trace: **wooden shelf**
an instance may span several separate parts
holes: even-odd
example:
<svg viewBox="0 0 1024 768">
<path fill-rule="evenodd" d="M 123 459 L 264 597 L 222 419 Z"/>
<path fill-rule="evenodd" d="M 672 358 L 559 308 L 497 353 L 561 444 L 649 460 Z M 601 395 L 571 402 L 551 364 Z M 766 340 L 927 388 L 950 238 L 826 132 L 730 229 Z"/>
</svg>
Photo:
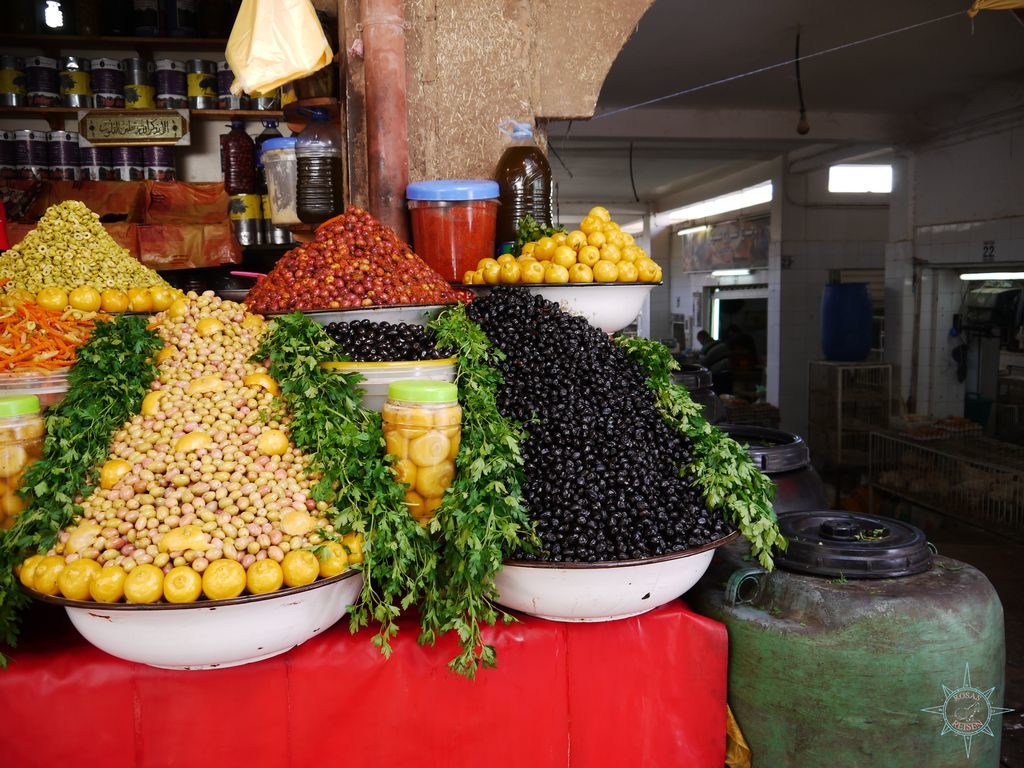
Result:
<svg viewBox="0 0 1024 768">
<path fill-rule="evenodd" d="M 52 126 L 66 119 L 76 119 L 79 111 L 103 112 L 98 108 L 42 107 L 0 107 L 0 118 L 38 119 L 48 121 Z M 190 119 L 195 120 L 243 119 L 247 120 L 283 120 L 283 112 L 279 110 L 237 110 L 203 109 L 203 110 L 189 110 Z M 124 112 L 129 110 L 113 109 L 108 111 Z"/>
<path fill-rule="evenodd" d="M 157 50 L 193 50 L 222 51 L 226 49 L 227 38 L 107 36 L 51 35 L 29 34 L 14 35 L 10 34 L 0 34 L 0 45 L 4 48 L 38 48 L 50 51 L 55 48 L 66 49 L 111 49 L 132 47 L 139 52 Z"/>
</svg>

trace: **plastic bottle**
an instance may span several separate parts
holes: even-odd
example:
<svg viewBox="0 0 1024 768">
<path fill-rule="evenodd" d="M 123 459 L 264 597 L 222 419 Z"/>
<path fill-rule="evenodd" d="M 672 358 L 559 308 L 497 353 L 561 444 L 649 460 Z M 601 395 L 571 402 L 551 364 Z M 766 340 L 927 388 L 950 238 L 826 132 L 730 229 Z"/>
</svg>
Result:
<svg viewBox="0 0 1024 768">
<path fill-rule="evenodd" d="M 254 193 L 256 184 L 255 173 L 255 145 L 253 139 L 244 131 L 244 120 L 233 120 L 230 125 L 231 130 L 220 138 L 221 160 L 225 189 L 228 195 L 249 194 Z"/>
<path fill-rule="evenodd" d="M 342 143 L 339 127 L 328 119 L 327 110 L 312 109 L 310 122 L 299 135 L 296 145 L 297 171 L 297 202 L 298 216 L 303 223 L 318 224 L 342 212 L 343 199 Z"/>
<path fill-rule="evenodd" d="M 532 125 L 512 121 L 499 125 L 499 129 L 513 140 L 500 157 L 495 173 L 495 179 L 499 185 L 499 205 L 496 234 L 496 245 L 498 253 L 510 250 L 514 241 L 519 220 L 528 215 L 544 226 L 551 226 L 551 168 L 545 156 L 534 140 Z"/>
<path fill-rule="evenodd" d="M 267 194 L 266 176 L 262 158 L 262 148 L 264 143 L 268 140 L 274 138 L 282 138 L 282 135 L 278 129 L 278 122 L 275 120 L 267 120 L 262 122 L 264 129 L 259 135 L 255 137 L 256 161 L 256 192 L 263 195 Z"/>
</svg>

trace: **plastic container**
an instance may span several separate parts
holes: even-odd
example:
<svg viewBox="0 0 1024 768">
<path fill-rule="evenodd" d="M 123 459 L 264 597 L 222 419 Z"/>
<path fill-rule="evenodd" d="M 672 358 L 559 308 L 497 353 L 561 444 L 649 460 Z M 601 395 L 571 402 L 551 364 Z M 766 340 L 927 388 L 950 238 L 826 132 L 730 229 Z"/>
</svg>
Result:
<svg viewBox="0 0 1024 768">
<path fill-rule="evenodd" d="M 45 432 L 44 422 L 40 412 L 40 401 L 35 395 L 0 395 L 0 529 L 9 529 L 14 524 L 14 518 L 24 509 L 25 503 L 17 493 L 25 469 L 42 455 Z"/>
<path fill-rule="evenodd" d="M 397 381 L 416 379 L 441 382 L 454 383 L 456 375 L 456 358 L 447 358 L 438 360 L 399 362 L 332 362 L 324 363 L 325 368 L 341 373 L 359 373 L 364 379 L 355 385 L 363 391 L 362 407 L 372 411 L 381 412 L 388 397 L 388 391 L 391 384 Z"/>
<path fill-rule="evenodd" d="M 251 194 L 255 192 L 255 145 L 253 140 L 245 131 L 244 120 L 232 120 L 229 133 L 220 136 L 220 153 L 225 191 L 230 195 Z"/>
<path fill-rule="evenodd" d="M 15 107 L 26 106 L 26 95 L 24 65 L 24 61 L 19 57 L 4 55 L 0 58 L 0 106 L 7 107 Z"/>
<path fill-rule="evenodd" d="M 48 408 L 60 402 L 64 397 L 68 389 L 68 368 L 55 371 L 48 372 L 0 373 L 0 396 L 25 395 L 33 395 L 37 397 L 41 407 L 44 411 Z"/>
<path fill-rule="evenodd" d="M 327 110 L 311 109 L 311 121 L 299 135 L 295 147 L 297 163 L 297 213 L 301 222 L 309 224 L 319 224 L 341 213 L 343 209 L 342 139 L 337 125 L 328 121 Z"/>
<path fill-rule="evenodd" d="M 59 76 L 61 98 L 64 106 L 80 108 L 88 108 L 92 103 L 91 70 L 91 61 L 79 57 L 70 56 L 61 58 Z"/>
<path fill-rule="evenodd" d="M 544 154 L 534 141 L 532 126 L 526 123 L 510 122 L 499 127 L 501 131 L 511 138 L 512 142 L 503 153 L 497 165 L 495 178 L 499 185 L 501 206 L 498 212 L 496 234 L 499 252 L 509 252 L 514 242 L 519 220 L 528 215 L 544 226 L 551 226 L 552 175 L 550 166 Z"/>
<path fill-rule="evenodd" d="M 411 515 L 423 526 L 435 517 L 445 492 L 454 480 L 456 472 L 455 461 L 460 446 L 462 409 L 458 403 L 458 387 L 452 383 L 418 380 L 403 380 L 390 383 L 387 400 L 382 409 L 382 425 L 387 453 L 395 457 L 393 468 L 396 478 L 406 489 L 405 500 Z"/>
<path fill-rule="evenodd" d="M 272 223 L 277 226 L 284 226 L 300 224 L 297 208 L 297 160 L 295 150 L 297 139 L 293 137 L 269 139 L 263 143 L 261 155 L 264 168 Z"/>
<path fill-rule="evenodd" d="M 499 187 L 496 182 L 488 180 L 438 180 L 409 183 L 406 191 L 412 224 L 414 249 L 425 261 L 450 282 L 461 282 L 465 272 L 474 270 L 479 260 L 493 255 L 494 249 Z"/>
</svg>

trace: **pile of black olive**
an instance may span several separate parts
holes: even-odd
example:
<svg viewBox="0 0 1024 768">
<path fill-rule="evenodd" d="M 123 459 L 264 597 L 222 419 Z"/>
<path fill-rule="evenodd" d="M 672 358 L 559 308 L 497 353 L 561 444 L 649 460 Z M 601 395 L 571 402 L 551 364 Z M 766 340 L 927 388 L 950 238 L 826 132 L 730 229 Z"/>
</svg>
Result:
<svg viewBox="0 0 1024 768">
<path fill-rule="evenodd" d="M 325 331 L 336 342 L 343 353 L 353 361 L 363 362 L 425 361 L 447 357 L 436 350 L 433 332 L 421 326 L 402 323 L 396 324 L 363 320 L 350 322 L 337 322 L 328 324 Z"/>
<path fill-rule="evenodd" d="M 524 423 L 528 434 L 523 446 L 526 476 L 524 499 L 546 552 L 541 559 L 564 562 L 599 562 L 652 557 L 701 546 L 729 534 L 730 528 L 720 516 L 707 511 L 701 491 L 680 472 L 691 460 L 692 443 L 664 423 L 641 373 L 604 333 L 552 303 L 521 288 L 499 287 L 468 305 L 468 314 L 507 357 L 500 365 L 504 380 L 497 405 L 504 416 Z"/>
</svg>

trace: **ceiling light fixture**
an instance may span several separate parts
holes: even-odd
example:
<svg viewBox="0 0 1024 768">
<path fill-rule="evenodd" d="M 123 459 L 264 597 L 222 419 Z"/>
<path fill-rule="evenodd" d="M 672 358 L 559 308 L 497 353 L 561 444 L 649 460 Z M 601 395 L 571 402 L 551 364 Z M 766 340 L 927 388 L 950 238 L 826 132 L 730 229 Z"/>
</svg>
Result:
<svg viewBox="0 0 1024 768">
<path fill-rule="evenodd" d="M 753 186 L 676 209 L 664 212 L 668 222 L 672 224 L 679 224 L 689 221 L 706 219 L 710 217 L 771 202 L 773 195 L 772 181 L 766 181 Z"/>
<path fill-rule="evenodd" d="M 711 276 L 716 278 L 725 277 L 738 277 L 749 276 L 752 271 L 748 268 L 738 268 L 736 269 L 731 269 L 715 270 L 711 272 Z"/>
<path fill-rule="evenodd" d="M 704 224 L 702 225 L 694 226 L 679 230 L 676 234 L 679 236 L 683 236 L 693 234 L 709 231 L 712 227 L 708 224 Z"/>
<path fill-rule="evenodd" d="M 1024 280 L 1024 272 L 982 272 L 980 273 L 963 273 L 959 275 L 960 280 L 965 281 L 994 281 L 1017 280 Z"/>
</svg>

